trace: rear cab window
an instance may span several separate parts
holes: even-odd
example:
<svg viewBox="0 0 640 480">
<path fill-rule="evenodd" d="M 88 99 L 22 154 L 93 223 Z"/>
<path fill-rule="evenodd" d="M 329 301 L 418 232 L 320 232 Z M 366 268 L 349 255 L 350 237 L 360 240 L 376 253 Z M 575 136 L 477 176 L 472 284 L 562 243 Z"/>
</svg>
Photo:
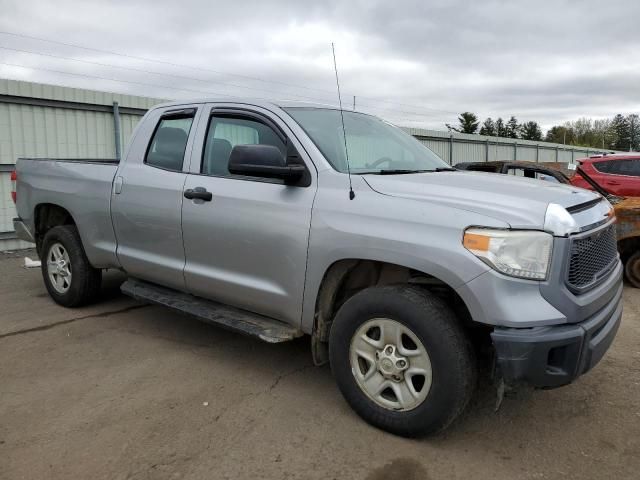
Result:
<svg viewBox="0 0 640 480">
<path fill-rule="evenodd" d="M 172 111 L 168 112 L 161 117 L 157 125 L 148 147 L 145 159 L 145 164 L 162 169 L 173 171 L 182 171 L 186 147 L 193 122 L 195 113 L 195 109 L 185 109 L 187 110 Z"/>
</svg>

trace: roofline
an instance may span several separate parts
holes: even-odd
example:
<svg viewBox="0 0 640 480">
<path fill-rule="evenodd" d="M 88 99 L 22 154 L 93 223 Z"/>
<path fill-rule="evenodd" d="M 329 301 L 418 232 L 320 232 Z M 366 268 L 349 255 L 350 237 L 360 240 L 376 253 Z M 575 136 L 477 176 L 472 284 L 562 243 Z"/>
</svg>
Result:
<svg viewBox="0 0 640 480">
<path fill-rule="evenodd" d="M 151 108 L 162 108 L 192 104 L 225 103 L 244 104 L 262 107 L 274 107 L 283 109 L 290 108 L 312 108 L 334 110 L 340 110 L 340 107 L 333 104 L 292 100 L 271 100 L 258 98 L 242 97 L 226 97 L 222 98 L 210 97 L 192 98 L 178 100 L 174 100 L 155 105 Z M 346 112 L 353 112 L 371 116 L 375 116 L 368 113 L 357 110 L 347 109 L 341 109 Z"/>
<path fill-rule="evenodd" d="M 626 152 L 622 153 L 609 153 L 592 155 L 588 157 L 577 159 L 577 161 L 582 161 L 594 159 L 607 159 L 611 158 L 622 159 L 636 159 L 640 158 L 640 152 Z"/>
</svg>

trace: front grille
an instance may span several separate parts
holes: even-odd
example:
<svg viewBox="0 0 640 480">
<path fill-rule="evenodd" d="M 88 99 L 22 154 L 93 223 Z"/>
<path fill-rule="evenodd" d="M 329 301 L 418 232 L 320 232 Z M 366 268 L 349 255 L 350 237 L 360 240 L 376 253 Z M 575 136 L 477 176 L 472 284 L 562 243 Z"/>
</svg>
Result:
<svg viewBox="0 0 640 480">
<path fill-rule="evenodd" d="M 576 238 L 572 240 L 567 282 L 572 289 L 579 292 L 586 290 L 598 283 L 601 278 L 614 267 L 618 257 L 616 241 L 615 225 L 613 224 L 603 229 L 583 237 Z"/>
</svg>

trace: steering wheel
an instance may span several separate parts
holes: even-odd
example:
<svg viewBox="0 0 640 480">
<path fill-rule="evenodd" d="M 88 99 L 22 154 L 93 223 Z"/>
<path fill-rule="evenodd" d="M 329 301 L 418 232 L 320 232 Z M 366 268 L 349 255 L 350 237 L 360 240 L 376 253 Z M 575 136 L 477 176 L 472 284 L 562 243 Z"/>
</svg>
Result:
<svg viewBox="0 0 640 480">
<path fill-rule="evenodd" d="M 389 165 L 390 167 L 393 162 L 393 160 L 389 157 L 385 156 L 378 159 L 371 163 L 366 165 L 367 168 L 375 168 L 382 164 L 386 162 L 390 164 Z"/>
</svg>

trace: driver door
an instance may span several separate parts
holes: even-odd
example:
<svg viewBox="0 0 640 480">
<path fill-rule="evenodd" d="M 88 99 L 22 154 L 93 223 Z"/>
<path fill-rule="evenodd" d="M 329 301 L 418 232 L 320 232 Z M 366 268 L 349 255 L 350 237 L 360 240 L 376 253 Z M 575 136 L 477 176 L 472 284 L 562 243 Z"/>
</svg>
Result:
<svg viewBox="0 0 640 480">
<path fill-rule="evenodd" d="M 202 198 L 184 199 L 182 213 L 182 224 L 186 261 L 184 275 L 187 290 L 192 294 L 251 311 L 297 325 L 301 317 L 312 205 L 316 188 L 315 173 L 308 158 L 304 160 L 311 178 L 308 186 L 287 186 L 280 180 L 234 175 L 229 173 L 228 160 L 232 149 L 237 145 L 264 144 L 278 147 L 283 153 L 304 152 L 285 124 L 265 110 L 255 107 L 250 110 L 245 106 L 236 109 L 225 106 L 224 109 L 212 107 L 206 112 L 196 137 L 190 170 L 183 190 L 205 191 L 211 194 L 210 201 Z"/>
</svg>

